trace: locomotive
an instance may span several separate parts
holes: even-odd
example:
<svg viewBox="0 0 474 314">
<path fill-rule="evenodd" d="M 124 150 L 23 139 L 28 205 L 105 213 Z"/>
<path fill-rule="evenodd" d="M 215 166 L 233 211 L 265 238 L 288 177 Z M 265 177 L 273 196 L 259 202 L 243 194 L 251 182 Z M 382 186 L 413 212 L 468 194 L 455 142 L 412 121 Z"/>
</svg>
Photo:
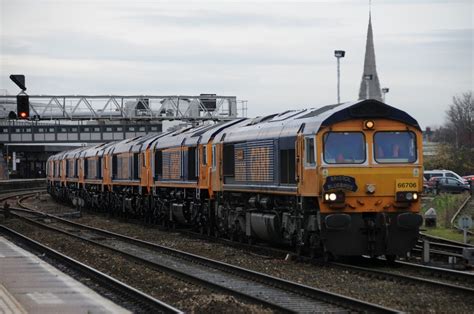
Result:
<svg viewBox="0 0 474 314">
<path fill-rule="evenodd" d="M 243 241 L 262 241 L 292 246 L 299 252 L 308 252 L 312 255 L 332 256 L 384 255 L 389 259 L 404 255 L 415 245 L 423 218 L 419 215 L 423 176 L 422 133 L 417 121 L 404 111 L 375 100 L 371 99 L 326 106 L 316 109 L 292 110 L 251 119 L 246 118 L 185 128 L 176 131 L 144 136 L 62 152 L 50 157 L 47 163 L 48 193 L 62 201 L 85 203 L 85 207 L 124 217 L 142 218 L 145 222 L 173 226 L 190 226 L 206 233 Z"/>
</svg>

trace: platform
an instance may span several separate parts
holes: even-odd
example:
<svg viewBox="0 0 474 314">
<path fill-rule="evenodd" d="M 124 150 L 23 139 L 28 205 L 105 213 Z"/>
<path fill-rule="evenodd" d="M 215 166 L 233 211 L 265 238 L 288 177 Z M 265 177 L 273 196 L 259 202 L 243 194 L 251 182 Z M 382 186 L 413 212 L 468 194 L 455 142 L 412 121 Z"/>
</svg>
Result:
<svg viewBox="0 0 474 314">
<path fill-rule="evenodd" d="M 130 313 L 127 310 L 104 298 L 94 291 L 30 253 L 17 246 L 0 235 L 0 313 Z"/>
<path fill-rule="evenodd" d="M 46 178 L 37 178 L 33 179 L 18 179 L 0 180 L 0 193 L 3 191 L 7 190 L 11 190 L 25 188 L 46 188 Z"/>
</svg>

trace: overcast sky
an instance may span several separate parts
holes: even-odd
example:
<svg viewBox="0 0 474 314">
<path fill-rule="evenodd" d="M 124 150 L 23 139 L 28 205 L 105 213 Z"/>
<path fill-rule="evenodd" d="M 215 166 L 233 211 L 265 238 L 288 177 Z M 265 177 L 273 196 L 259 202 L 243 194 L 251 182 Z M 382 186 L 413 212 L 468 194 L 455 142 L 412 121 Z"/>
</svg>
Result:
<svg viewBox="0 0 474 314">
<path fill-rule="evenodd" d="M 82 1 L 0 0 L 0 89 L 7 89 L 10 94 L 16 94 L 19 90 L 8 78 L 10 74 L 26 74 L 28 94 L 152 94 L 156 95 L 213 93 L 234 96 L 248 101 L 248 116 L 254 116 L 298 108 L 317 107 L 336 102 L 336 60 L 333 54 L 334 49 L 346 50 L 346 57 L 341 60 L 341 101 L 357 100 L 362 72 L 369 11 L 368 0 L 336 1 L 139 1 Z M 412 114 L 423 127 L 440 125 L 444 121 L 446 109 L 454 96 L 473 89 L 473 0 L 373 0 L 372 5 L 372 18 L 378 75 L 382 87 L 390 87 L 386 102 Z"/>
</svg>

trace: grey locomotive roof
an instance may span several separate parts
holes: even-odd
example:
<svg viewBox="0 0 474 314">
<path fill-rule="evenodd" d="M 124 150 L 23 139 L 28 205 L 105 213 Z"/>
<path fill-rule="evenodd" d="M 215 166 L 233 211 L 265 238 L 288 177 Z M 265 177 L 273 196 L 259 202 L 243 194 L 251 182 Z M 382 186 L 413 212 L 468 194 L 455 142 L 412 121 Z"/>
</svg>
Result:
<svg viewBox="0 0 474 314">
<path fill-rule="evenodd" d="M 189 127 L 185 128 L 172 132 L 161 138 L 153 145 L 154 149 L 159 149 L 164 148 L 181 146 L 186 139 L 192 137 L 193 133 L 198 132 L 205 129 L 209 127 L 209 125 L 203 125 L 196 127 Z"/>
<path fill-rule="evenodd" d="M 157 141 L 152 144 L 153 149 L 159 149 L 164 148 L 181 146 L 183 143 L 187 146 L 196 145 L 199 139 L 199 136 L 194 136 L 195 134 L 205 132 L 210 129 L 211 129 L 217 125 L 210 124 L 207 124 L 196 127 L 189 127 L 185 128 L 169 133 L 162 137 Z"/>
<path fill-rule="evenodd" d="M 236 127 L 245 123 L 249 119 L 237 119 L 239 120 L 234 120 L 218 124 L 214 127 L 212 129 L 206 130 L 203 134 L 199 134 L 199 143 L 208 143 L 210 139 L 216 137 L 217 135 L 217 139 L 220 133 L 224 133 L 227 129 Z M 198 134 L 195 134 L 196 137 Z"/>
<path fill-rule="evenodd" d="M 102 146 L 98 149 L 97 156 L 102 157 L 108 150 L 114 146 L 117 142 L 109 142 Z"/>
<path fill-rule="evenodd" d="M 107 151 L 114 154 L 129 152 L 131 152 L 130 151 L 136 140 L 141 138 L 141 136 L 138 137 L 130 138 L 114 143 L 116 144 L 112 146 L 111 146 L 110 150 Z"/>
<path fill-rule="evenodd" d="M 102 156 L 100 154 L 108 144 L 109 143 L 103 143 L 96 145 L 88 148 L 88 149 L 82 151 L 79 155 L 80 158 L 87 158 L 97 156 Z"/>
<path fill-rule="evenodd" d="M 142 138 L 137 140 L 134 144 L 131 151 L 134 152 L 139 152 L 144 150 L 153 143 L 157 141 L 160 138 L 170 133 L 168 132 L 164 132 L 166 133 L 154 134 L 150 135 L 142 137 Z"/>
<path fill-rule="evenodd" d="M 66 159 L 73 158 L 78 158 L 81 153 L 82 152 L 90 147 L 89 147 L 86 146 L 75 149 L 71 150 L 72 151 L 68 151 L 60 158 L 68 158 Z"/>
<path fill-rule="evenodd" d="M 235 128 L 231 128 L 226 131 L 224 142 L 234 142 L 258 140 L 276 138 L 295 137 L 301 128 L 304 135 L 316 134 L 322 126 L 328 125 L 353 118 L 384 118 L 401 121 L 419 128 L 418 122 L 405 112 L 376 100 L 370 99 L 327 106 L 305 110 L 286 111 L 278 115 L 273 115 L 254 119 L 242 126 Z"/>
<path fill-rule="evenodd" d="M 143 146 L 143 144 L 152 139 L 156 138 L 158 136 L 155 134 L 148 134 L 146 135 L 145 135 L 135 139 L 134 141 L 128 143 L 132 146 L 131 147 L 130 152 L 140 152 Z"/>
<path fill-rule="evenodd" d="M 155 149 L 182 146 L 180 145 L 193 146 L 199 143 L 206 143 L 215 136 L 215 142 L 231 142 L 250 141 L 276 138 L 295 137 L 301 129 L 304 135 L 316 134 L 321 127 L 330 125 L 337 122 L 355 118 L 385 118 L 403 122 L 420 129 L 417 121 L 405 112 L 373 99 L 342 103 L 318 108 L 299 110 L 289 110 L 281 113 L 250 119 L 242 119 L 181 129 L 173 132 L 141 136 L 116 142 L 112 142 L 91 147 L 83 147 L 51 156 L 50 160 L 83 156 L 100 156 L 111 153 L 138 152 L 149 146 Z"/>
<path fill-rule="evenodd" d="M 55 160 L 63 159 L 61 158 L 68 152 L 70 151 L 62 151 L 64 152 L 60 152 L 52 156 L 48 159 L 49 161 L 49 159 L 54 161 Z"/>
</svg>

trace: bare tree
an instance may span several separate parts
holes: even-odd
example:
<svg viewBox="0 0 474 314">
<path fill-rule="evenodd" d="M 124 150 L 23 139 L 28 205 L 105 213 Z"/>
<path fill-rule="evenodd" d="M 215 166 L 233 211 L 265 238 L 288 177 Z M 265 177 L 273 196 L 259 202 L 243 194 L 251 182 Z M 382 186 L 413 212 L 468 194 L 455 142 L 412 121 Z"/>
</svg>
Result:
<svg viewBox="0 0 474 314">
<path fill-rule="evenodd" d="M 463 147 L 470 148 L 474 148 L 474 104 L 472 95 L 472 91 L 465 93 L 459 97 L 453 96 L 453 102 L 446 112 L 447 116 L 446 131 L 452 134 L 456 148 Z"/>
<path fill-rule="evenodd" d="M 432 140 L 440 143 L 436 155 L 425 158 L 425 169 L 450 169 L 462 175 L 467 175 L 474 174 L 474 107 L 472 91 L 465 93 L 460 97 L 455 96 L 452 103 L 446 112 L 446 120 L 444 125 L 433 131 Z"/>
</svg>

